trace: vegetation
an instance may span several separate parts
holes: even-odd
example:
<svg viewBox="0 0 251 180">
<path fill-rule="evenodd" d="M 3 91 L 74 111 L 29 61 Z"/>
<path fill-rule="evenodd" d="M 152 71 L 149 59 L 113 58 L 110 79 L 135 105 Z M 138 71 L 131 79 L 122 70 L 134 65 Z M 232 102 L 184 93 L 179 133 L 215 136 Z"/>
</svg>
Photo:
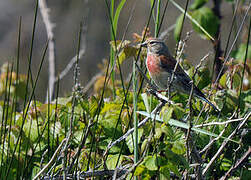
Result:
<svg viewBox="0 0 251 180">
<path fill-rule="evenodd" d="M 106 1 L 111 30 L 110 57 L 100 65 L 100 72 L 93 84 L 93 89 L 90 96 L 78 80 L 79 74 L 78 62 L 81 48 L 82 23 L 80 28 L 76 59 L 74 63 L 74 86 L 72 90 L 72 94 L 66 97 L 58 97 L 60 78 L 55 81 L 54 99 L 45 103 L 38 101 L 34 93 L 49 44 L 47 43 L 41 55 L 41 62 L 39 70 L 35 76 L 28 67 L 27 74 L 19 74 L 19 51 L 15 63 L 6 63 L 1 67 L 0 88 L 1 99 L 0 104 L 1 121 L 0 126 L 0 179 L 30 179 L 35 178 L 82 179 L 86 178 L 101 179 L 130 179 L 134 177 L 140 179 L 227 179 L 249 179 L 251 175 L 249 169 L 251 148 L 250 143 L 251 91 L 251 46 L 249 45 L 251 16 L 243 16 L 242 22 L 247 25 L 247 31 L 243 31 L 241 36 L 238 32 L 244 27 L 240 24 L 235 34 L 231 27 L 230 32 L 234 38 L 245 37 L 238 45 L 234 42 L 227 44 L 225 51 L 221 50 L 219 34 L 221 22 L 216 9 L 210 9 L 207 4 L 208 0 L 196 0 L 189 6 L 182 8 L 174 1 L 151 0 L 151 10 L 146 27 L 140 35 L 135 33 L 132 41 L 123 39 L 117 40 L 117 27 L 121 10 L 126 4 L 126 0 L 121 0 L 115 7 L 115 0 Z M 167 3 L 173 3 L 182 13 L 177 19 L 174 35 L 177 42 L 176 58 L 197 85 L 219 109 L 218 113 L 208 105 L 201 101 L 179 93 L 168 95 L 151 90 L 149 76 L 144 74 L 146 51 L 140 47 L 139 43 L 152 36 L 158 37 L 164 16 Z M 189 38 L 189 32 L 182 40 L 183 22 L 188 19 L 196 33 L 215 44 L 215 61 L 212 68 L 203 62 L 213 53 L 204 56 L 197 67 L 191 65 L 185 57 L 184 50 L 186 43 Z M 133 58 L 133 71 L 130 71 L 129 78 L 122 74 L 121 64 L 130 63 Z M 228 0 L 235 8 L 240 4 L 247 9 L 245 13 L 250 14 L 250 4 L 246 7 L 244 2 L 236 2 Z M 155 21 L 155 34 L 151 35 L 148 25 L 153 16 Z M 37 5 L 35 12 L 33 32 L 36 28 Z M 21 25 L 19 28 L 18 49 L 20 49 L 20 39 Z M 214 1 L 214 7 L 220 6 L 221 1 Z M 33 58 L 30 54 L 29 67 Z M 233 19 L 238 15 L 234 11 Z"/>
</svg>

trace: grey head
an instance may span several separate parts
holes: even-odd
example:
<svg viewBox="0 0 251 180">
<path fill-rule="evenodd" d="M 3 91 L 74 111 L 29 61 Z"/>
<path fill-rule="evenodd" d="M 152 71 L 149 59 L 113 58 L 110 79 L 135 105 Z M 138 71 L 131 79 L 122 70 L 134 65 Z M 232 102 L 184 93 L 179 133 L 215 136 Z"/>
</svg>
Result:
<svg viewBox="0 0 251 180">
<path fill-rule="evenodd" d="M 148 53 L 159 54 L 157 55 L 165 54 L 169 54 L 168 48 L 162 40 L 155 38 L 151 38 L 147 39 L 144 43 L 141 44 L 142 47 L 147 47 L 147 49 Z"/>
</svg>

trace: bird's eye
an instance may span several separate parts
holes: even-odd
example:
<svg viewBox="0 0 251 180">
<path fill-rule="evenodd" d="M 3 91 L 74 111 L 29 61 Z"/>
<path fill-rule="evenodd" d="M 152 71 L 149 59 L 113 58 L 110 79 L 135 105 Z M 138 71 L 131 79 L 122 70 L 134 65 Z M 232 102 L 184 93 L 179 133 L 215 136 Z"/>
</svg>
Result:
<svg viewBox="0 0 251 180">
<path fill-rule="evenodd" d="M 152 45 L 156 44 L 156 42 L 154 41 L 150 41 L 151 46 Z"/>
</svg>

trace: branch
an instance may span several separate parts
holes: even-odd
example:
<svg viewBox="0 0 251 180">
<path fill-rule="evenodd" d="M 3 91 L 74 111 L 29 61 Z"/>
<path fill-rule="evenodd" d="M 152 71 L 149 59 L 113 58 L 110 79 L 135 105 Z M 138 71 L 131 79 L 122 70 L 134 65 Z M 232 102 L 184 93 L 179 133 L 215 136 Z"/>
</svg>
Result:
<svg viewBox="0 0 251 180">
<path fill-rule="evenodd" d="M 213 122 L 204 124 L 196 125 L 193 127 L 198 128 L 208 126 L 219 125 L 223 125 L 228 124 L 234 122 L 236 122 L 244 120 L 244 118 L 237 118 L 239 119 L 234 119 L 222 122 Z M 251 116 L 251 114 L 248 115 Z"/>
<path fill-rule="evenodd" d="M 87 37 L 86 33 L 87 35 L 87 27 L 88 29 L 87 23 L 87 19 L 89 11 L 88 0 L 85 0 L 84 3 L 85 3 L 85 7 L 87 8 L 85 13 L 83 22 L 84 22 L 83 26 L 82 27 L 82 35 L 83 33 L 81 40 L 82 40 L 81 42 L 81 46 L 80 44 L 81 49 L 78 54 L 77 54 L 72 58 L 63 71 L 60 72 L 62 73 L 60 73 L 58 78 L 57 79 L 56 78 L 54 83 L 55 83 L 59 80 L 63 79 L 69 72 L 74 65 L 76 63 L 77 59 L 81 59 L 84 55 L 86 51 L 86 46 L 87 42 L 86 42 Z"/>
<path fill-rule="evenodd" d="M 90 117 L 88 124 L 88 125 L 86 129 L 85 134 L 82 140 L 80 145 L 79 146 L 75 155 L 73 156 L 72 161 L 68 169 L 70 172 L 74 164 L 76 159 L 79 158 L 81 151 L 85 144 L 85 143 L 90 131 L 90 129 L 93 125 L 94 123 L 91 122 L 92 119 Z"/>
<path fill-rule="evenodd" d="M 49 162 L 45 165 L 43 169 L 39 171 L 35 177 L 32 179 L 34 180 L 38 179 L 40 175 L 44 172 L 45 172 L 45 171 L 53 162 L 57 156 L 58 153 L 61 148 L 66 140 L 67 139 L 63 139 L 62 141 L 54 153 L 52 157 Z"/>
<path fill-rule="evenodd" d="M 102 77 L 103 72 L 100 72 L 98 73 L 94 76 L 92 78 L 84 87 L 83 92 L 83 94 L 87 93 L 87 92 L 93 85 L 94 84 L 95 84 L 97 80 L 101 75 Z"/>
<path fill-rule="evenodd" d="M 113 142 L 109 144 L 106 151 L 107 151 L 115 145 L 125 139 L 131 134 L 133 133 L 134 129 L 133 127 L 132 129 L 128 130 L 127 133 L 122 136 Z M 157 106 L 152 112 L 152 114 L 154 114 L 158 112 L 166 103 L 167 102 L 161 102 L 161 103 L 157 105 Z M 152 118 L 148 117 L 146 118 L 140 122 L 139 121 L 138 128 L 142 126 Z"/>
<path fill-rule="evenodd" d="M 219 180 L 225 180 L 228 176 L 229 178 L 230 174 L 243 164 L 250 156 L 251 152 L 251 146 L 249 146 L 249 148 L 247 152 L 235 163 L 236 164 L 232 166 L 224 176 L 225 177 L 223 177 Z"/>
<path fill-rule="evenodd" d="M 54 83 L 56 78 L 55 73 L 56 75 L 55 57 L 55 42 L 54 38 L 53 29 L 55 26 L 55 24 L 50 21 L 49 13 L 50 9 L 48 8 L 45 0 L 39 0 L 39 7 L 42 18 L 45 25 L 46 30 L 49 43 L 48 41 L 49 57 L 48 56 L 49 70 L 49 76 L 48 85 L 48 89 L 46 97 L 46 103 L 52 100 L 54 92 Z"/>
<path fill-rule="evenodd" d="M 85 179 L 87 178 L 99 176 L 100 177 L 108 176 L 112 177 L 115 171 L 116 171 L 117 175 L 120 176 L 126 173 L 128 170 L 124 168 L 117 168 L 114 170 L 105 170 L 93 171 L 81 172 L 74 174 L 68 174 L 66 178 L 69 179 Z M 55 177 L 47 176 L 43 177 L 44 180 L 48 180 L 55 179 L 60 180 L 65 178 L 61 175 L 59 176 L 53 176 Z"/>
<path fill-rule="evenodd" d="M 221 146 L 218 150 L 217 152 L 210 161 L 207 165 L 205 169 L 203 170 L 202 174 L 205 175 L 216 159 L 222 152 L 227 143 L 231 140 L 229 139 L 232 139 L 235 135 L 246 123 L 249 119 L 249 117 L 251 113 L 250 111 L 246 116 L 245 118 L 236 128 L 228 137 L 228 138 L 224 140 Z"/>
<path fill-rule="evenodd" d="M 69 72 L 73 66 L 76 62 L 77 61 L 77 57 L 79 57 L 79 59 L 81 59 L 85 53 L 86 51 L 86 43 L 83 43 L 82 48 L 79 53 L 79 55 L 75 55 L 70 61 L 65 68 L 59 75 L 59 76 L 55 81 L 55 83 L 59 80 L 63 79 Z"/>
</svg>

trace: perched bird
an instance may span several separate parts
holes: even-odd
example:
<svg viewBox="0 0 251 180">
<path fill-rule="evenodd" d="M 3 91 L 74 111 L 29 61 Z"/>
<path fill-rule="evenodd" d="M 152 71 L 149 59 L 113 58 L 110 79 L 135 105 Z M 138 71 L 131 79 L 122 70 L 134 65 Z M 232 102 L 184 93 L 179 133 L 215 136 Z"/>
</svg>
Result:
<svg viewBox="0 0 251 180">
<path fill-rule="evenodd" d="M 176 91 L 181 92 L 186 94 L 190 94 L 192 86 L 192 81 L 190 77 L 186 74 L 179 64 L 176 65 L 177 61 L 175 59 L 169 52 L 168 48 L 165 44 L 164 42 L 159 39 L 154 38 L 150 38 L 140 45 L 147 48 L 147 52 L 146 65 L 150 76 L 154 82 L 161 91 L 167 91 L 170 89 L 171 92 Z M 193 96 L 194 96 L 204 101 L 210 105 L 217 111 L 219 110 L 208 100 L 207 99 L 203 93 L 194 85 L 193 92 Z M 173 79 L 170 87 L 170 83 L 172 76 L 173 73 Z M 175 70 L 175 66 L 177 66 L 176 68 Z"/>
</svg>

